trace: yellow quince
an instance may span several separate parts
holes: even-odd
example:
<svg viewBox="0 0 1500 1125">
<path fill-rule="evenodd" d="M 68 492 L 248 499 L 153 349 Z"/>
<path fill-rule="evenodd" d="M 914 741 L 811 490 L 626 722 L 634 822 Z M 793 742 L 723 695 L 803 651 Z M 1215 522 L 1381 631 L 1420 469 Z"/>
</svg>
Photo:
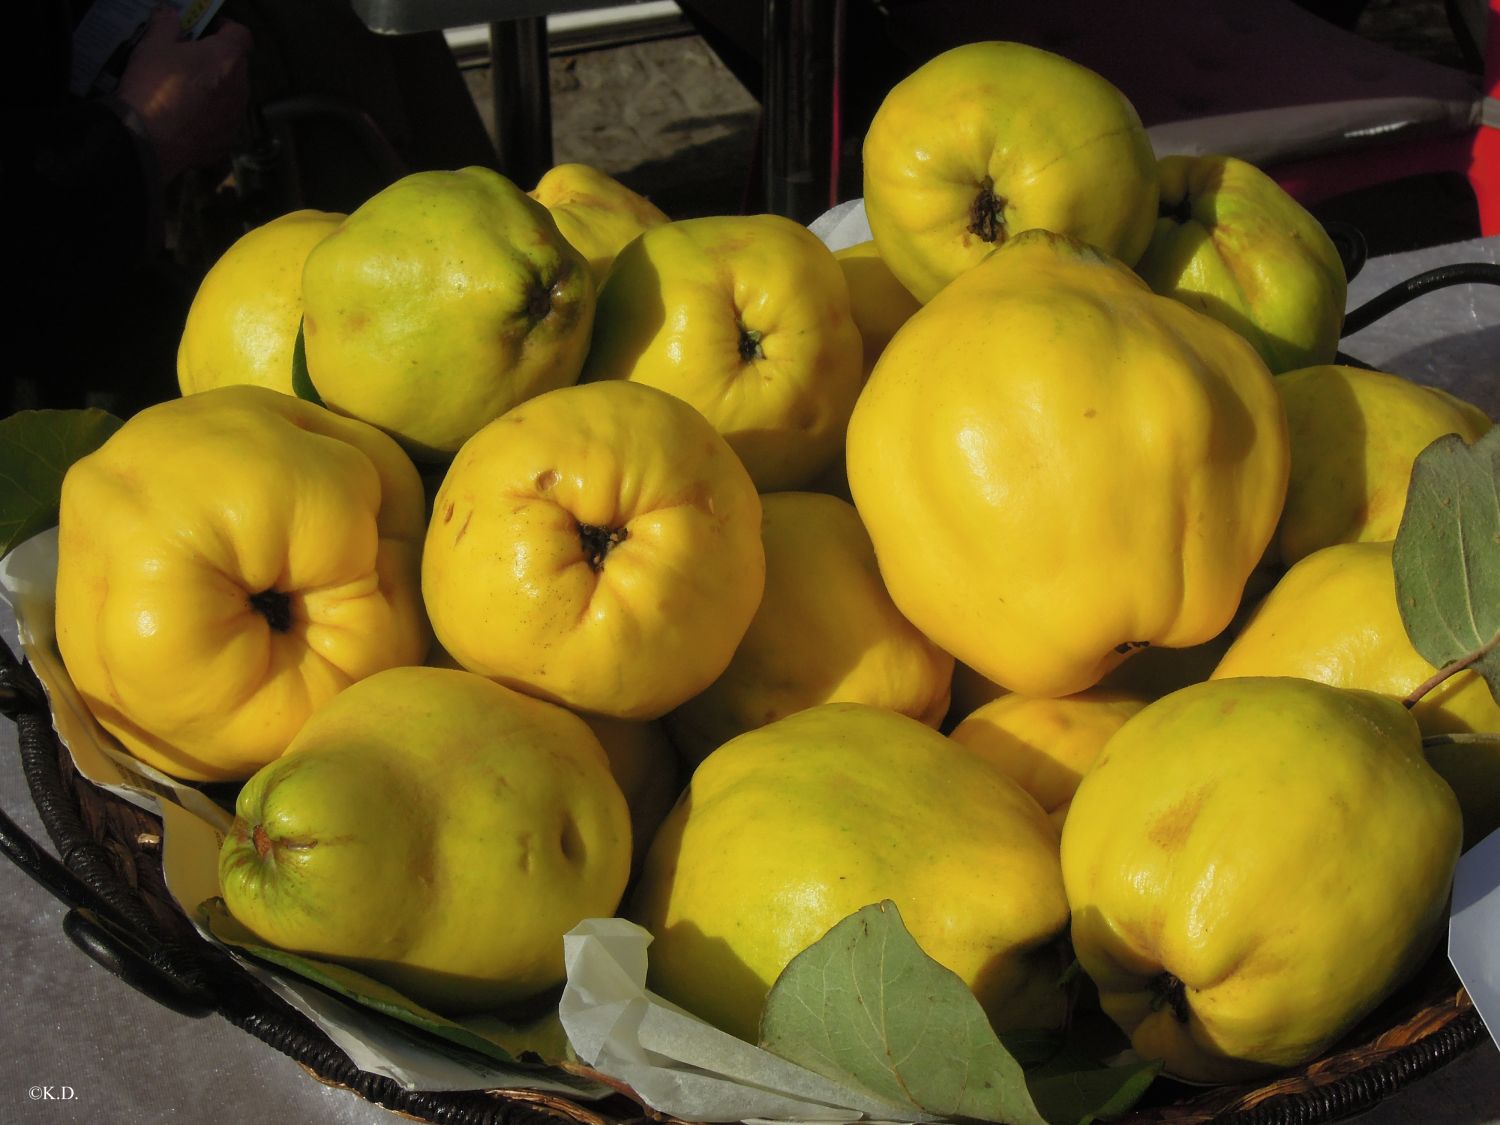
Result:
<svg viewBox="0 0 1500 1125">
<path fill-rule="evenodd" d="M 809 707 L 828 702 L 858 702 L 890 709 L 936 727 L 947 710 L 954 661 L 901 616 L 883 585 L 869 538 L 852 505 L 835 497 L 805 492 L 778 492 L 762 496 L 762 533 L 766 562 L 765 590 L 757 611 L 727 668 L 709 687 L 674 710 L 665 720 L 674 742 L 694 764 L 736 735 Z"/>
<path fill-rule="evenodd" d="M 1402 700 L 1438 671 L 1415 651 L 1407 635 L 1397 602 L 1391 542 L 1339 544 L 1310 553 L 1291 567 L 1255 610 L 1212 674 L 1213 680 L 1250 676 L 1297 676 L 1340 687 L 1363 689 Z M 1463 809 L 1466 847 L 1500 826 L 1500 747 L 1481 745 L 1439 745 L 1428 750 L 1429 761 L 1453 788 Z M 1500 707 L 1483 679 L 1471 670 L 1456 673 L 1422 696 L 1410 710 L 1424 735 L 1500 731 Z"/>
<path fill-rule="evenodd" d="M 649 228 L 619 254 L 601 291 L 592 342 L 582 380 L 629 380 L 667 391 L 693 406 L 725 437 L 762 491 L 801 488 L 836 457 L 862 380 L 860 339 L 851 317 L 848 290 L 833 254 L 801 224 L 773 215 L 686 219 Z"/>
<path fill-rule="evenodd" d="M 1276 544 L 1283 562 L 1290 565 L 1319 548 L 1346 542 L 1380 542 L 1393 540 L 1400 525 L 1413 464 L 1419 452 L 1439 437 L 1454 432 L 1471 444 L 1490 429 L 1492 422 L 1481 410 L 1438 388 L 1425 386 L 1389 373 L 1342 365 L 1319 365 L 1285 373 L 1276 380 L 1285 404 L 1291 445 L 1291 475 Z"/>
<path fill-rule="evenodd" d="M 1060 831 L 1063 827 L 1075 790 L 1111 736 L 1147 703 L 1143 698 L 1096 688 L 1058 699 L 1044 699 L 1012 694 L 1003 695 L 976 708 L 951 731 L 950 738 L 1003 771 L 1038 801 Z"/>
<path fill-rule="evenodd" d="M 306 209 L 283 215 L 244 234 L 217 260 L 204 277 L 189 309 L 176 360 L 180 392 L 189 394 L 228 384 L 253 384 L 291 394 L 293 351 L 302 316 L 302 271 L 310 251 L 344 220 L 345 215 Z"/>
<path fill-rule="evenodd" d="M 655 991 L 735 1035 L 754 1041 L 766 992 L 791 959 L 855 910 L 885 899 L 894 900 L 910 933 L 929 955 L 964 979 L 998 1029 L 1058 1026 L 1066 1010 L 1056 940 L 1068 922 L 1054 827 L 1034 799 L 998 770 L 914 719 L 862 704 L 836 703 L 811 708 L 739 736 L 707 757 L 658 833 L 631 902 L 630 915 L 651 931 L 650 984 Z"/>
<path fill-rule="evenodd" d="M 1211 639 L 1229 624 L 1280 515 L 1288 468 L 1285 420 L 1273 378 L 1248 342 L 1225 326 L 1151 290 L 1119 262 L 1065 236 L 1034 230 L 1018 236 L 952 282 L 898 331 L 874 369 L 850 421 L 846 452 L 850 487 L 894 603 L 919 630 L 982 676 L 1010 690 L 1037 696 L 1069 695 L 1089 687 L 1142 646 L 1188 647 Z"/>
<path fill-rule="evenodd" d="M 421 661 L 430 643 L 417 580 L 425 517 L 421 480 L 413 464 L 390 438 L 373 428 L 285 394 L 254 386 L 227 386 L 159 404 L 134 415 L 103 447 L 72 465 L 64 479 L 59 519 L 56 615 L 58 645 L 70 675 L 96 719 L 136 757 L 176 777 L 194 780 L 240 780 L 281 754 L 311 713 L 347 686 L 380 670 Z"/>
<path fill-rule="evenodd" d="M 422 560 L 422 590 L 438 641 L 462 666 L 513 687 L 581 711 L 628 719 L 655 719 L 706 687 L 726 668 L 761 599 L 765 570 L 760 499 L 742 463 L 702 416 L 681 400 L 643 384 L 613 381 L 562 388 L 523 403 L 482 429 L 461 448 L 436 495 Z"/>
<path fill-rule="evenodd" d="M 1147 134 L 1129 100 L 1098 74 L 1049 51 L 1013 42 L 976 42 L 950 49 L 927 62 L 889 91 L 871 122 L 862 147 L 866 214 L 882 257 L 913 296 L 924 302 L 1010 237 L 1032 228 L 1073 236 L 1133 265 L 1150 240 L 1157 210 L 1156 162 Z"/>
<path fill-rule="evenodd" d="M 645 229 L 669 221 L 668 217 L 647 199 L 601 171 L 581 163 L 565 163 L 554 167 L 544 174 L 529 195 L 548 209 L 565 239 L 585 257 L 597 285 L 601 285 L 618 252 Z"/>
</svg>

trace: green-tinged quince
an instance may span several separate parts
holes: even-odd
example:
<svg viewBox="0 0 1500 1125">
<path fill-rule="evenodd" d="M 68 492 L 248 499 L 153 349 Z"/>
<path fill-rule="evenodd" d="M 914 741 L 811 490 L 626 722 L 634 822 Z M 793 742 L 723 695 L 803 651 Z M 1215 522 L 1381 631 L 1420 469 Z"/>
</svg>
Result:
<svg viewBox="0 0 1500 1125">
<path fill-rule="evenodd" d="M 409 174 L 365 202 L 311 252 L 303 272 L 304 330 L 308 371 L 318 394 L 330 408 L 384 428 L 422 460 L 444 460 L 486 423 L 525 399 L 576 381 L 589 344 L 596 290 L 586 260 L 563 237 L 548 210 L 495 171 L 475 168 Z"/>
<path fill-rule="evenodd" d="M 708 756 L 656 836 L 632 900 L 631 915 L 651 932 L 650 983 L 653 990 L 739 1037 L 754 1041 L 767 992 L 791 959 L 861 907 L 888 899 L 896 902 L 907 929 L 929 955 L 965 980 L 997 1028 L 1057 1027 L 1066 1012 L 1057 941 L 1068 919 L 1057 860 L 1057 832 L 1036 801 L 998 770 L 914 719 L 863 704 L 833 703 L 806 710 L 738 737 Z"/>
<path fill-rule="evenodd" d="M 1098 989 L 1102 1006 L 1143 1058 L 1164 1060 L 1167 1074 L 1211 1084 L 1251 1080 L 1317 1057 L 1420 967 L 1442 932 L 1461 833 L 1459 809 L 1449 788 L 1424 760 L 1417 724 L 1397 700 L 1289 677 L 1215 680 L 1183 689 L 1148 706 L 1119 729 L 1079 786 L 1063 830 L 1061 850 L 1076 956 Z"/>
<path fill-rule="evenodd" d="M 584 918 L 611 915 L 623 893 L 630 866 L 631 839 L 627 806 L 597 739 L 577 715 L 461 670 L 407 666 L 366 679 L 325 705 L 308 721 L 284 756 L 254 774 L 238 795 L 235 821 L 222 846 L 219 868 L 221 891 L 230 913 L 266 944 L 302 955 L 347 964 L 445 1016 L 490 1011 L 526 1000 L 563 980 L 563 935 Z"/>
<path fill-rule="evenodd" d="M 1248 162 L 1220 154 L 1195 157 L 1175 155 L 1162 158 L 1158 166 L 1160 186 L 1159 215 L 1151 242 L 1134 269 L 1156 290 L 1221 321 L 1249 339 L 1273 373 L 1334 361 L 1347 297 L 1347 278 L 1336 247 L 1320 223 L 1275 181 Z"/>
</svg>

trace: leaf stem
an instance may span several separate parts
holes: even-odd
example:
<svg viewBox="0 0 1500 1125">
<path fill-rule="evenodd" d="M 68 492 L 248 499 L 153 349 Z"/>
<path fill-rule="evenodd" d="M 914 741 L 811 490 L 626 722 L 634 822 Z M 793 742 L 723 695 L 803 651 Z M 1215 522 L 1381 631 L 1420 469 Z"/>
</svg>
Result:
<svg viewBox="0 0 1500 1125">
<path fill-rule="evenodd" d="M 1447 664 L 1418 686 L 1402 700 L 1403 704 L 1407 709 L 1411 709 L 1424 697 L 1448 678 L 1466 669 L 1479 661 L 1500 645 L 1500 631 L 1489 641 L 1477 649 Z"/>
</svg>

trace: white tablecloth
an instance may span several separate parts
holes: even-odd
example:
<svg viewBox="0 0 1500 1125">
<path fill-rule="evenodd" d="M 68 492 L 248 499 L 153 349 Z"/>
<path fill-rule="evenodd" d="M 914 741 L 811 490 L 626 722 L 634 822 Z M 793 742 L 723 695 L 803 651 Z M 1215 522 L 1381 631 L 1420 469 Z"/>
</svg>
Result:
<svg viewBox="0 0 1500 1125">
<path fill-rule="evenodd" d="M 62 935 L 62 906 L 8 863 L 0 862 L 0 944 L 7 953 L 0 979 L 0 1122 L 106 1122 L 122 1125 L 183 1121 L 394 1123 L 397 1117 L 348 1093 L 324 1088 L 293 1062 L 217 1017 L 194 1021 L 161 1008 L 94 964 Z M 1344 342 L 1346 352 L 1377 367 L 1454 390 L 1500 418 L 1500 287 L 1467 286 L 1429 294 Z M 1371 1125 L 1492 1125 L 1500 1121 L 1500 1050 L 1487 1043 L 1441 1071 L 1386 1101 L 1361 1120 Z M 1456 261 L 1500 262 L 1500 238 L 1373 259 L 1351 285 L 1351 309 L 1392 283 L 1436 265 Z M 0 721 L 0 805 L 39 840 L 46 839 L 19 770 L 14 726 Z M 14 619 L 0 606 L 0 632 L 15 651 Z M 54 1099 L 33 1100 L 47 1086 Z"/>
</svg>

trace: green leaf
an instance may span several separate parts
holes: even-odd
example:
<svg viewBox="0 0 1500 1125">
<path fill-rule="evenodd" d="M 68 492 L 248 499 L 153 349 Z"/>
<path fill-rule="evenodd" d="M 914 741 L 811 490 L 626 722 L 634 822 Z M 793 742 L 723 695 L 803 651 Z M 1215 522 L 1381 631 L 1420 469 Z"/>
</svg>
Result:
<svg viewBox="0 0 1500 1125">
<path fill-rule="evenodd" d="M 1106 1067 L 1060 1057 L 1027 1075 L 1029 1089 L 1039 1110 L 1052 1125 L 1086 1125 L 1097 1120 L 1108 1120 L 1124 1115 L 1141 1098 L 1162 1069 L 1161 1061 L 1145 1061 Z"/>
<path fill-rule="evenodd" d="M 296 397 L 320 406 L 325 405 L 319 393 L 313 384 L 307 364 L 304 331 L 304 322 L 300 319 L 292 354 L 292 388 Z"/>
<path fill-rule="evenodd" d="M 1496 427 L 1470 446 L 1455 434 L 1439 438 L 1421 452 L 1414 465 L 1406 505 L 1393 550 L 1398 606 L 1409 638 L 1419 654 L 1437 669 L 1464 660 L 1486 680 L 1492 694 L 1500 701 L 1500 543 L 1500 427 Z"/>
<path fill-rule="evenodd" d="M 760 1028 L 764 1048 L 833 1080 L 859 1087 L 878 1098 L 928 1114 L 1022 1125 L 1045 1125 L 1027 1090 L 1021 1067 L 1000 1043 L 976 999 L 960 978 L 927 956 L 904 928 L 895 904 L 887 901 L 864 908 L 844 920 L 790 962 L 769 993 Z"/>
<path fill-rule="evenodd" d="M 455 1021 L 423 1008 L 396 990 L 349 967 L 290 953 L 264 944 L 230 914 L 221 898 L 210 898 L 198 907 L 198 918 L 218 941 L 293 973 L 358 1004 L 499 1062 L 517 1064 L 525 1054 L 544 1060 L 569 1060 L 572 1055 L 555 1006 L 550 1007 L 537 1019 L 528 1023 L 510 1022 L 495 1016 L 481 1016 Z M 573 1081 L 566 1073 L 548 1067 L 548 1076 L 559 1081 Z"/>
<path fill-rule="evenodd" d="M 75 461 L 95 450 L 122 425 L 121 420 L 99 409 L 22 411 L 0 420 L 0 557 L 9 552 L 14 546 L 56 523 L 63 475 Z"/>
</svg>

